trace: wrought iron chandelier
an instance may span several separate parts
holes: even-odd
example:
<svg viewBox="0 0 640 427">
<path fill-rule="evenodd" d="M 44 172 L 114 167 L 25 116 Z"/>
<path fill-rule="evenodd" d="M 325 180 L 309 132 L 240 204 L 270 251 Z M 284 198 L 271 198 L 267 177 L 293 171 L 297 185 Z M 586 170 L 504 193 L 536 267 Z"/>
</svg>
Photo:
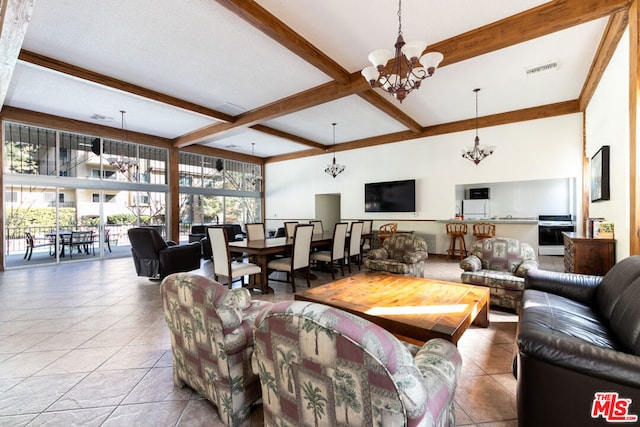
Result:
<svg viewBox="0 0 640 427">
<path fill-rule="evenodd" d="M 260 173 L 260 172 L 255 165 L 252 165 L 252 172 L 246 175 L 245 176 L 245 181 L 251 185 L 255 185 L 263 179 Z M 255 157 L 255 143 L 252 143 L 252 157 Z"/>
<path fill-rule="evenodd" d="M 125 172 L 129 171 L 132 167 L 137 166 L 138 162 L 137 159 L 133 159 L 128 157 L 124 155 L 124 146 L 126 138 L 126 131 L 124 114 L 127 112 L 123 110 L 120 110 L 121 116 L 121 129 L 122 133 L 121 140 L 121 145 L 120 150 L 123 154 L 119 155 L 115 157 L 109 157 L 106 159 L 110 166 L 115 167 L 120 172 L 124 174 Z"/>
<path fill-rule="evenodd" d="M 478 136 L 478 92 L 481 90 L 477 87 L 474 91 L 476 95 L 476 115 L 475 122 L 476 132 L 475 141 L 473 147 L 468 148 L 462 150 L 462 157 L 469 160 L 473 162 L 477 165 L 485 158 L 489 156 L 494 152 L 495 146 L 487 146 L 479 144 L 480 140 Z"/>
<path fill-rule="evenodd" d="M 395 57 L 391 51 L 384 49 L 375 50 L 369 54 L 368 59 L 373 65 L 363 69 L 361 73 L 373 88 L 378 87 L 391 94 L 401 103 L 410 92 L 419 88 L 422 80 L 433 75 L 437 67 L 443 59 L 443 54 L 436 52 L 432 52 L 422 55 L 427 46 L 426 42 L 418 40 L 405 43 L 402 35 L 401 0 L 399 0 L 398 15 L 398 35 L 395 45 Z M 392 62 L 387 66 L 387 62 L 393 58 Z M 422 66 L 417 67 L 419 61 Z"/>
<path fill-rule="evenodd" d="M 326 165 L 324 172 L 330 175 L 334 178 L 345 170 L 346 166 L 336 163 L 335 152 L 335 127 L 337 123 L 332 123 L 333 127 L 333 160 L 331 164 Z"/>
</svg>

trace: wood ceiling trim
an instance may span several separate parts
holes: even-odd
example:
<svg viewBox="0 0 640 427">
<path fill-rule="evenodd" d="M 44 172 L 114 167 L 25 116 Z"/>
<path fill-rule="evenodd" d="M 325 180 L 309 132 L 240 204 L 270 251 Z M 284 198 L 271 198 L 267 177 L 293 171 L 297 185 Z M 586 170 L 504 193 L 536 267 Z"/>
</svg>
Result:
<svg viewBox="0 0 640 427">
<path fill-rule="evenodd" d="M 234 121 L 233 116 L 202 106 L 168 95 L 148 89 L 120 80 L 83 68 L 61 61 L 56 60 L 30 51 L 22 50 L 19 55 L 18 59 L 36 65 L 98 84 L 136 95 L 185 110 L 204 115 L 220 121 Z"/>
<path fill-rule="evenodd" d="M 389 102 L 387 97 L 384 97 L 380 94 L 372 89 L 371 89 L 357 93 L 359 94 L 357 95 L 391 117 L 405 126 L 411 131 L 417 133 L 422 131 L 423 127 L 408 115 L 403 112 L 396 104 Z"/>
<path fill-rule="evenodd" d="M 344 151 L 406 141 L 414 139 L 454 133 L 469 130 L 476 128 L 476 118 L 427 127 L 419 134 L 410 131 L 406 131 L 346 142 L 335 145 L 335 152 Z M 481 128 L 552 117 L 580 112 L 578 100 L 557 103 L 481 117 L 477 119 L 478 127 Z M 273 156 L 265 159 L 265 163 L 270 163 L 307 157 L 322 154 L 315 150 L 307 150 L 280 156 Z"/>
<path fill-rule="evenodd" d="M 83 134 L 93 136 L 118 140 L 122 138 L 122 129 L 51 115 L 9 106 L 5 106 L 0 115 L 1 119 L 25 124 L 44 127 L 63 131 Z M 126 131 L 128 141 L 142 144 L 167 148 L 171 146 L 171 140 L 138 132 Z"/>
<path fill-rule="evenodd" d="M 207 126 L 179 137 L 175 139 L 175 145 L 180 148 L 203 141 L 210 137 L 230 131 L 241 126 L 253 126 L 263 121 L 289 114 L 350 95 L 357 91 L 353 87 L 358 87 L 362 90 L 366 90 L 370 87 L 362 78 L 364 84 L 355 84 L 343 85 L 335 81 L 324 84 L 275 102 L 236 116 L 234 123 L 223 123 Z"/>
<path fill-rule="evenodd" d="M 444 56 L 441 67 L 465 60 L 511 46 L 613 14 L 619 11 L 626 10 L 629 6 L 630 0 L 555 0 L 534 8 L 435 44 L 428 46 L 427 51 L 440 51 Z"/>
<path fill-rule="evenodd" d="M 628 8 L 630 0 L 556 0 L 535 8 L 430 46 L 428 50 L 437 50 L 445 55 L 442 65 L 448 65 L 533 39 L 554 32 L 591 21 Z M 209 126 L 189 134 L 176 138 L 176 146 L 182 147 L 199 142 L 217 134 L 228 131 L 239 126 L 254 125 L 261 121 L 288 114 L 345 96 L 360 93 L 371 88 L 358 72 L 352 73 L 349 86 L 342 86 L 337 82 L 328 83 L 237 116 L 235 122 Z M 395 115 L 386 105 L 383 110 L 402 123 L 407 120 Z M 380 108 L 385 104 L 373 104 Z M 416 126 L 409 126 L 411 130 Z"/>
<path fill-rule="evenodd" d="M 340 83 L 345 84 L 349 83 L 350 76 L 348 71 L 343 68 L 337 63 L 269 12 L 254 1 L 238 0 L 215 0 L 221 5 L 259 30 L 283 46 Z"/>
<path fill-rule="evenodd" d="M 4 103 L 11 79 L 33 10 L 35 0 L 27 1 L 0 1 L 0 111 Z"/>
<path fill-rule="evenodd" d="M 327 148 L 327 146 L 321 143 L 319 143 L 282 131 L 262 125 L 258 124 L 250 127 L 251 129 L 274 136 L 285 139 L 307 146 L 314 148 L 323 149 L 323 150 Z"/>
<path fill-rule="evenodd" d="M 619 42 L 627 27 L 629 21 L 628 16 L 627 10 L 614 13 L 609 20 L 597 51 L 595 57 L 580 95 L 580 110 L 585 111 L 590 101 L 593 96 L 605 70 L 609 63 L 617 47 Z"/>
</svg>

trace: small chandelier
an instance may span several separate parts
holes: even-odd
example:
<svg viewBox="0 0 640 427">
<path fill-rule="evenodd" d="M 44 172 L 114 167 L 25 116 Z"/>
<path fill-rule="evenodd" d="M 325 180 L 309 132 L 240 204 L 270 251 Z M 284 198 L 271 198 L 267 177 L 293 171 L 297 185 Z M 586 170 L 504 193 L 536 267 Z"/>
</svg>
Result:
<svg viewBox="0 0 640 427">
<path fill-rule="evenodd" d="M 369 54 L 368 59 L 373 65 L 363 69 L 361 73 L 373 89 L 378 87 L 391 94 L 401 103 L 412 90 L 419 88 L 422 80 L 433 75 L 436 69 L 444 57 L 440 52 L 432 52 L 422 55 L 427 46 L 425 42 L 419 40 L 405 43 L 402 34 L 401 9 L 401 0 L 399 0 L 398 15 L 398 35 L 395 45 L 395 58 L 392 52 L 386 49 L 375 50 Z M 386 65 L 390 58 L 394 58 L 387 69 Z M 422 66 L 416 67 L 418 61 Z"/>
<path fill-rule="evenodd" d="M 138 162 L 137 159 L 131 159 L 123 154 L 116 157 L 109 157 L 106 159 L 110 166 L 114 167 L 120 172 L 124 174 L 125 172 L 129 171 L 132 167 L 137 166 Z M 124 152 L 124 147 L 126 136 L 126 132 L 124 114 L 127 113 L 123 110 L 120 110 L 121 116 L 121 128 L 122 132 L 121 143 L 121 151 Z"/>
<path fill-rule="evenodd" d="M 478 136 L 478 92 L 481 90 L 477 87 L 474 91 L 476 95 L 476 117 L 475 121 L 476 133 L 474 145 L 475 146 L 462 150 L 462 157 L 469 160 L 473 162 L 477 165 L 485 158 L 493 154 L 495 146 L 487 146 L 479 144 L 480 140 Z"/>
<path fill-rule="evenodd" d="M 346 166 L 336 163 L 335 154 L 335 127 L 337 123 L 332 123 L 333 127 L 333 159 L 332 163 L 327 165 L 324 170 L 324 172 L 330 175 L 334 178 L 345 170 Z"/>
<path fill-rule="evenodd" d="M 259 171 L 255 165 L 253 166 L 252 167 L 252 173 L 246 175 L 245 177 L 245 181 L 249 184 L 253 186 L 254 186 L 258 183 L 263 179 L 259 172 Z M 255 143 L 252 143 L 252 157 L 255 157 Z"/>
</svg>

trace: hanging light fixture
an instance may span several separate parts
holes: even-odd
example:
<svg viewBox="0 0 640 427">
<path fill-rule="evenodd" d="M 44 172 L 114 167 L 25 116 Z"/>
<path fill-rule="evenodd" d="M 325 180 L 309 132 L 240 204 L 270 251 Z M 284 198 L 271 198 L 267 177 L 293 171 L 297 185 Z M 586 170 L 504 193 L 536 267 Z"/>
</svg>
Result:
<svg viewBox="0 0 640 427">
<path fill-rule="evenodd" d="M 427 45 L 424 41 L 412 41 L 405 44 L 402 33 L 401 8 L 401 0 L 399 0 L 398 15 L 398 35 L 395 45 L 395 57 L 391 51 L 384 49 L 375 50 L 369 54 L 368 59 L 373 65 L 363 69 L 361 73 L 373 88 L 378 87 L 391 94 L 401 103 L 410 92 L 419 88 L 422 80 L 433 75 L 437 67 L 443 59 L 443 55 L 438 52 L 432 52 L 422 55 Z M 386 63 L 393 58 L 388 68 Z M 419 61 L 422 66 L 416 66 Z"/>
<path fill-rule="evenodd" d="M 252 171 L 251 173 L 246 175 L 245 178 L 246 182 L 250 184 L 251 185 L 256 185 L 258 182 L 262 180 L 262 175 L 261 177 L 260 172 L 254 164 L 252 167 Z M 255 143 L 252 143 L 252 157 L 255 157 Z"/>
<path fill-rule="evenodd" d="M 106 159 L 110 166 L 115 167 L 119 172 L 124 173 L 130 170 L 132 167 L 137 165 L 138 163 L 137 159 L 133 159 L 128 157 L 124 155 L 124 149 L 126 137 L 126 131 L 124 115 L 126 111 L 120 109 L 121 117 L 121 129 L 122 133 L 121 138 L 121 143 L 120 152 L 123 154 L 113 157 L 109 157 Z"/>
<path fill-rule="evenodd" d="M 345 170 L 346 166 L 342 165 L 336 163 L 335 154 L 335 127 L 337 123 L 332 123 L 333 127 L 333 162 L 325 167 L 324 172 L 330 175 L 334 178 Z"/>
<path fill-rule="evenodd" d="M 469 160 L 473 162 L 477 165 L 485 158 L 489 156 L 494 152 L 495 146 L 487 146 L 479 144 L 480 140 L 478 136 L 478 92 L 481 90 L 477 87 L 474 91 L 476 95 L 476 117 L 475 122 L 476 132 L 475 141 L 473 147 L 468 148 L 462 150 L 462 157 Z"/>
</svg>

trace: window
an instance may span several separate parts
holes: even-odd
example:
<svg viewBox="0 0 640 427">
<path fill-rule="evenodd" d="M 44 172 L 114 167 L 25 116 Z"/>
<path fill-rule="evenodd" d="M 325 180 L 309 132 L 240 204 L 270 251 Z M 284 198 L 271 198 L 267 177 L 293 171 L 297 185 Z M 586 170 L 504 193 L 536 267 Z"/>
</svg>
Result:
<svg viewBox="0 0 640 427">
<path fill-rule="evenodd" d="M 64 193 L 59 193 L 58 195 L 58 199 L 59 203 L 65 203 L 65 197 Z"/>
<path fill-rule="evenodd" d="M 114 177 L 116 173 L 116 171 L 108 170 L 103 170 L 102 178 L 107 179 Z M 96 179 L 100 178 L 100 170 L 98 169 L 91 169 L 90 173 L 90 177 L 92 178 L 96 178 Z"/>
</svg>

